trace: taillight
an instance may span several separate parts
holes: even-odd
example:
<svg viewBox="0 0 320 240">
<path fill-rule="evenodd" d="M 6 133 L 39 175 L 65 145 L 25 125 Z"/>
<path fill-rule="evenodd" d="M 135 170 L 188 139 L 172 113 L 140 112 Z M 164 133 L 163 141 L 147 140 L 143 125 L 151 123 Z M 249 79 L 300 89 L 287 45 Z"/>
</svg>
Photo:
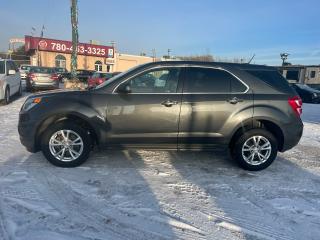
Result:
<svg viewBox="0 0 320 240">
<path fill-rule="evenodd" d="M 30 79 L 33 80 L 34 80 L 36 76 L 34 75 L 36 74 L 30 73 L 26 76 Z"/>
<path fill-rule="evenodd" d="M 288 102 L 289 104 L 297 115 L 300 116 L 302 113 L 302 100 L 299 96 L 295 96 L 293 97 L 288 99 Z"/>
<path fill-rule="evenodd" d="M 56 74 L 52 74 L 50 78 L 50 79 L 54 80 L 58 80 L 59 78 L 60 77 Z"/>
</svg>

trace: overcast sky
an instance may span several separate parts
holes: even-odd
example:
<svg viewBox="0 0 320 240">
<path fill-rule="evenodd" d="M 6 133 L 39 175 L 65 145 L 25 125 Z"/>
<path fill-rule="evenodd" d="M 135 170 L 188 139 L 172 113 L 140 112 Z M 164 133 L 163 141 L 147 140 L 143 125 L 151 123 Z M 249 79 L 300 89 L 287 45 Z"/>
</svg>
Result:
<svg viewBox="0 0 320 240">
<path fill-rule="evenodd" d="M 272 65 L 281 63 L 280 52 L 290 52 L 289 61 L 296 64 L 320 64 L 320 29 L 319 24 L 320 0 L 220 0 L 134 0 L 79 0 L 79 37 L 81 42 L 87 42 L 92 39 L 97 40 L 102 44 L 107 44 L 112 40 L 116 41 L 118 50 L 124 53 L 138 54 L 144 52 L 150 55 L 154 47 L 158 56 L 165 55 L 168 48 L 172 49 L 172 55 L 190 55 L 210 53 L 215 56 L 232 59 L 233 57 L 249 59 L 255 53 L 255 63 Z M 7 51 L 9 39 L 13 37 L 22 37 L 31 33 L 32 26 L 37 29 L 35 35 L 39 35 L 43 24 L 45 25 L 44 37 L 66 40 L 71 40 L 70 12 L 70 0 L 1 0 L 0 15 L 1 28 L 0 39 L 0 51 Z"/>
</svg>

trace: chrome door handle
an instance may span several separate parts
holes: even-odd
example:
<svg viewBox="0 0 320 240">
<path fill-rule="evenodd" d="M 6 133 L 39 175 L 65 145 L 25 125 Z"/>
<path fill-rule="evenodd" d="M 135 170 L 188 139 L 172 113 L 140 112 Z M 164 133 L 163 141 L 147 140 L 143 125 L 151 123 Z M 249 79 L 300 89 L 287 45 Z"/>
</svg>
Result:
<svg viewBox="0 0 320 240">
<path fill-rule="evenodd" d="M 231 104 L 237 104 L 239 102 L 243 102 L 243 100 L 241 99 L 236 98 L 238 97 L 233 97 L 232 99 L 226 100 Z"/>
<path fill-rule="evenodd" d="M 176 101 L 167 100 L 161 103 L 161 105 L 164 105 L 166 107 L 173 107 L 171 106 L 176 105 L 179 103 Z"/>
</svg>

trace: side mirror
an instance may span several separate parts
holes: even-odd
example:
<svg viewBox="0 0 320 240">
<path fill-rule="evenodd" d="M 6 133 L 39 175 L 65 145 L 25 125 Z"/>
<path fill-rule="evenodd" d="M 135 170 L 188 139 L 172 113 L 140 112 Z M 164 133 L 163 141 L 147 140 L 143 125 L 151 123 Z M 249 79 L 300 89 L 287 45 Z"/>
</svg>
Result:
<svg viewBox="0 0 320 240">
<path fill-rule="evenodd" d="M 119 86 L 117 90 L 118 93 L 123 93 L 128 94 L 126 93 L 131 93 L 131 89 L 130 85 L 126 84 L 123 84 Z"/>
<path fill-rule="evenodd" d="M 14 70 L 9 70 L 8 73 L 8 75 L 15 75 L 16 73 L 16 71 Z"/>
</svg>

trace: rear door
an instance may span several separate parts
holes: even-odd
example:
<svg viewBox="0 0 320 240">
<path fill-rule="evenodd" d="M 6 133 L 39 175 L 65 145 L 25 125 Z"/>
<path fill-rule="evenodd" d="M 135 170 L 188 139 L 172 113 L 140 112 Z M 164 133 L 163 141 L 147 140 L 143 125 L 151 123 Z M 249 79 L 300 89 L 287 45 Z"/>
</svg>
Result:
<svg viewBox="0 0 320 240">
<path fill-rule="evenodd" d="M 223 69 L 207 67 L 189 67 L 186 70 L 181 107 L 178 141 L 178 147 L 181 149 L 209 149 L 214 148 L 217 144 L 226 143 L 226 128 L 233 125 L 234 115 L 248 104 L 252 104 L 252 94 L 247 94 L 248 87 L 235 76 L 229 72 Z"/>
</svg>

